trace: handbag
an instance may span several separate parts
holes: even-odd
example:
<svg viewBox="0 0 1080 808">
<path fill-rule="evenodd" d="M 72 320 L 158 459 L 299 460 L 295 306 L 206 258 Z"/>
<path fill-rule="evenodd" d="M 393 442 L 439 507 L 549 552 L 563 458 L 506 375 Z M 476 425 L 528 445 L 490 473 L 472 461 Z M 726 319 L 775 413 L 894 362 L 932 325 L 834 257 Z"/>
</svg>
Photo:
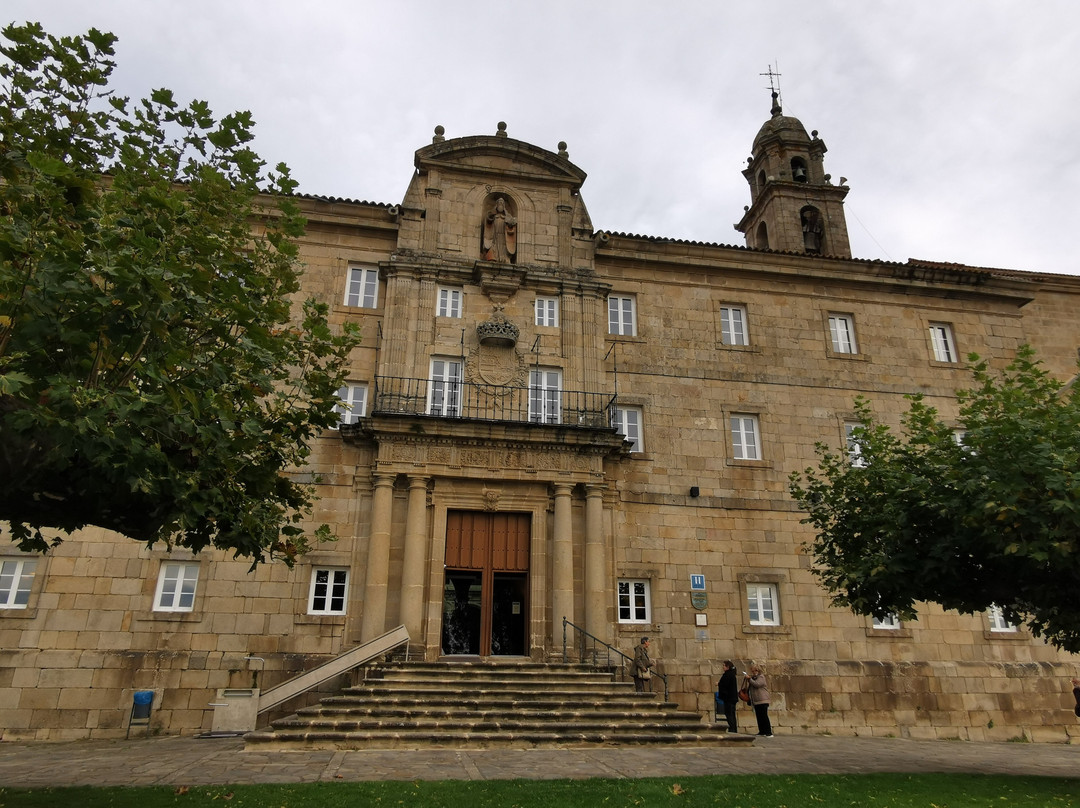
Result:
<svg viewBox="0 0 1080 808">
<path fill-rule="evenodd" d="M 651 673 L 648 669 L 644 669 L 646 670 L 641 671 L 639 677 L 644 680 L 648 680 L 651 679 Z"/>
<path fill-rule="evenodd" d="M 748 689 L 744 688 L 739 691 L 738 695 L 740 700 L 744 702 L 749 702 L 749 694 Z"/>
</svg>

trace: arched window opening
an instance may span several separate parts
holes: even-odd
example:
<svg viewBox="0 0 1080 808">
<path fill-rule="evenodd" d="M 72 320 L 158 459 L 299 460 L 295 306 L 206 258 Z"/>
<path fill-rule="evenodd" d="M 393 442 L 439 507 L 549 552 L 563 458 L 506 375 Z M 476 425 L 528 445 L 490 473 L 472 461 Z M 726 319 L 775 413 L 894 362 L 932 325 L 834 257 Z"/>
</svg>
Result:
<svg viewBox="0 0 1080 808">
<path fill-rule="evenodd" d="M 800 157 L 796 157 L 791 159 L 791 165 L 792 177 L 794 181 L 804 183 L 808 182 L 808 173 L 806 161 Z"/>
<path fill-rule="evenodd" d="M 758 191 L 761 192 L 764 188 L 766 184 L 767 177 L 765 171 L 762 169 L 758 174 L 757 181 L 758 179 Z"/>
<path fill-rule="evenodd" d="M 768 231 L 766 223 L 767 222 L 761 221 L 758 226 L 756 232 L 755 244 L 758 249 L 769 249 L 769 244 Z"/>
</svg>

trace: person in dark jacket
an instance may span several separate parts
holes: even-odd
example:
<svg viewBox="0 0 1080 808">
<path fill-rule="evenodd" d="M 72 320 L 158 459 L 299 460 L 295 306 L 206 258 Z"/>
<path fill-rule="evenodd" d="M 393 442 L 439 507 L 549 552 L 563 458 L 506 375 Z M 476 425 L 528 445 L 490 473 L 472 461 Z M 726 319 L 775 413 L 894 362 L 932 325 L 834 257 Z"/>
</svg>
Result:
<svg viewBox="0 0 1080 808">
<path fill-rule="evenodd" d="M 723 672 L 718 683 L 718 693 L 723 705 L 724 713 L 728 727 L 728 731 L 734 733 L 738 732 L 736 710 L 739 701 L 738 694 L 738 687 L 736 671 L 732 661 L 727 660 L 723 662 Z"/>
<path fill-rule="evenodd" d="M 1073 678 L 1071 681 L 1074 689 L 1072 690 L 1076 703 L 1074 710 L 1075 715 L 1080 716 L 1080 678 Z"/>
</svg>

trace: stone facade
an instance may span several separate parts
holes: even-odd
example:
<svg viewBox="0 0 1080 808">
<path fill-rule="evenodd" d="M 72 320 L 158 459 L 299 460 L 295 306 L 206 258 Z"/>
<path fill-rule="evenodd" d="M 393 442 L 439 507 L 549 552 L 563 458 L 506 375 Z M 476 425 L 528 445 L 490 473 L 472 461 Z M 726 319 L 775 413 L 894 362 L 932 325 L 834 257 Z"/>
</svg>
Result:
<svg viewBox="0 0 1080 808">
<path fill-rule="evenodd" d="M 824 144 L 776 107 L 755 141 L 746 177 L 753 202 L 736 228 L 746 234 L 748 248 L 595 231 L 581 195 L 585 176 L 560 145 L 555 153 L 497 134 L 434 141 L 416 152 L 415 173 L 400 206 L 306 197 L 305 292 L 331 304 L 334 322 L 359 322 L 365 338 L 353 355 L 349 384 L 356 411 L 317 440 L 310 467 L 296 472 L 320 481 L 316 523 L 329 522 L 339 539 L 313 551 L 293 568 L 248 565 L 217 553 L 167 555 L 103 530 L 86 530 L 37 561 L 6 550 L 1 556 L 30 587 L 22 607 L 0 609 L 0 725 L 4 738 L 65 739 L 124 735 L 135 690 L 153 690 L 152 731 L 191 733 L 210 729 L 215 694 L 221 687 L 269 686 L 401 623 L 409 629 L 413 653 L 429 660 L 468 655 L 562 659 L 564 619 L 628 653 L 645 633 L 680 706 L 710 714 L 721 659 L 761 663 L 770 677 L 775 731 L 941 738 L 1067 740 L 1077 732 L 1067 680 L 1080 673 L 1080 660 L 982 615 L 959 615 L 929 605 L 915 622 L 885 627 L 829 605 L 801 546 L 810 537 L 786 488 L 789 473 L 813 464 L 816 441 L 843 446 L 857 393 L 895 423 L 906 407 L 903 395 L 919 391 L 944 413 L 956 412 L 953 392 L 969 379 L 959 359 L 972 350 L 1003 364 L 1022 341 L 1033 344 L 1056 376 L 1072 378 L 1080 336 L 1080 278 L 912 261 L 903 264 L 851 259 L 842 204 L 848 190 L 823 172 Z"/>
</svg>

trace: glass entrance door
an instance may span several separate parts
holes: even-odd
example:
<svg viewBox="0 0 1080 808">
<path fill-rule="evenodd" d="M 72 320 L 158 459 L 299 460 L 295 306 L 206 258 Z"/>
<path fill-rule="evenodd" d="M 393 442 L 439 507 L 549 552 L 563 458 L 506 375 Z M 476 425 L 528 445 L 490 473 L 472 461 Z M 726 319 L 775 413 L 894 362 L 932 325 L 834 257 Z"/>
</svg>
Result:
<svg viewBox="0 0 1080 808">
<path fill-rule="evenodd" d="M 482 572 L 459 570 L 446 570 L 444 593 L 442 638 L 442 654 L 447 655 L 479 655 L 481 644 L 481 616 L 483 604 Z"/>
<path fill-rule="evenodd" d="M 525 614 L 527 583 L 527 575 L 523 573 L 493 573 L 493 585 L 491 633 L 491 655 L 520 655 L 526 654 L 526 631 Z"/>
</svg>

